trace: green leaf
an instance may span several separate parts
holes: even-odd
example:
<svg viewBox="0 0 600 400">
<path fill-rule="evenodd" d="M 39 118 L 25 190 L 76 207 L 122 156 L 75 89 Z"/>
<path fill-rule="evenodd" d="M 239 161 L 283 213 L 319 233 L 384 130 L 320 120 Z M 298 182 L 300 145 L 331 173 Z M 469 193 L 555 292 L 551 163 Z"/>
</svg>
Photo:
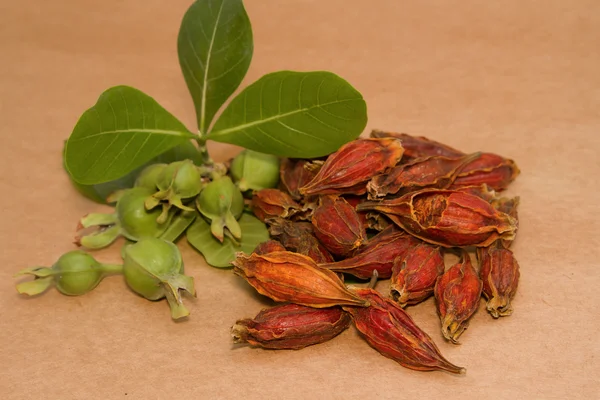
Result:
<svg viewBox="0 0 600 400">
<path fill-rule="evenodd" d="M 251 25 L 241 0 L 200 0 L 193 3 L 184 16 L 178 36 L 178 52 L 180 65 L 186 82 L 193 99 L 197 115 L 198 127 L 201 134 L 206 132 L 215 114 L 241 83 L 249 67 L 253 51 L 253 41 Z"/>
<path fill-rule="evenodd" d="M 198 217 L 192 225 L 186 231 L 187 239 L 190 244 L 202 253 L 207 263 L 212 266 L 222 268 L 232 267 L 230 263 L 235 259 L 235 253 L 241 251 L 249 254 L 254 250 L 257 245 L 269 239 L 269 234 L 265 224 L 249 213 L 243 213 L 238 221 L 242 231 L 242 237 L 239 245 L 236 245 L 230 238 L 225 237 L 222 244 L 211 234 L 210 224 L 205 221 L 204 218 Z"/>
<path fill-rule="evenodd" d="M 132 187 L 137 176 L 143 168 L 150 164 L 159 163 L 169 163 L 189 159 L 193 161 L 196 165 L 203 165 L 203 159 L 201 154 L 191 141 L 187 141 L 168 150 L 154 158 L 145 164 L 139 167 L 122 177 L 118 179 L 111 181 L 93 185 L 85 185 L 77 183 L 69 176 L 72 183 L 78 191 L 86 197 L 94 201 L 101 203 L 106 203 L 106 198 L 112 193 L 118 190 Z"/>
<path fill-rule="evenodd" d="M 75 181 L 82 184 L 96 184 L 118 179 L 149 161 L 167 150 L 196 137 L 186 129 L 184 125 L 162 107 L 152 98 L 138 90 L 127 86 L 118 86 L 106 90 L 99 98 L 96 104 L 81 116 L 65 146 L 65 167 Z"/>
<path fill-rule="evenodd" d="M 360 93 L 347 82 L 335 74 L 328 72 L 303 72 L 281 71 L 266 75 L 249 86 L 233 99 L 216 122 L 207 139 L 234 144 L 257 151 L 286 157 L 309 158 L 327 155 L 360 135 L 366 125 L 367 119 L 366 105 Z"/>
</svg>

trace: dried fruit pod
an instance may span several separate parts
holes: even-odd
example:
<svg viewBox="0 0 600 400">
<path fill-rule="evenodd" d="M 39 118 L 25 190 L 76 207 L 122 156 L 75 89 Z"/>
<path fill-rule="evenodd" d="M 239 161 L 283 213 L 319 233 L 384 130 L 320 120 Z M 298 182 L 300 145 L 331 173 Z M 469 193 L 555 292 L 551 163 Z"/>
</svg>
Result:
<svg viewBox="0 0 600 400">
<path fill-rule="evenodd" d="M 426 299 L 433 294 L 434 289 L 437 278 L 444 273 L 445 269 L 444 259 L 439 247 L 425 243 L 421 243 L 414 247 L 402 257 L 396 259 L 393 266 L 390 286 L 392 298 L 401 306 L 416 304 Z"/>
<path fill-rule="evenodd" d="M 521 173 L 514 161 L 492 153 L 480 153 L 478 158 L 468 163 L 462 167 L 450 189 L 461 186 L 468 186 L 486 184 L 491 188 L 497 191 L 502 191 Z"/>
<path fill-rule="evenodd" d="M 358 210 L 375 210 L 383 213 L 395 223 L 411 234 L 425 241 L 446 247 L 463 246 L 471 246 L 486 247 L 498 239 L 513 240 L 517 228 L 518 222 L 510 216 L 495 209 L 486 201 L 474 195 L 458 191 L 430 189 L 426 189 L 408 194 L 398 198 L 380 201 L 366 202 L 358 205 Z"/>
<path fill-rule="evenodd" d="M 279 218 L 267 220 L 270 225 L 269 230 L 270 235 L 276 237 L 283 245 L 286 249 L 308 256 L 317 263 L 326 263 L 334 261 L 333 257 L 329 252 L 314 235 L 314 230 L 312 224 L 307 222 L 295 222 Z"/>
<path fill-rule="evenodd" d="M 439 142 L 434 141 L 422 136 L 414 136 L 404 133 L 389 132 L 378 130 L 373 130 L 370 135 L 371 137 L 378 138 L 392 137 L 400 139 L 404 148 L 403 161 L 423 157 L 431 156 L 458 157 L 464 155 L 464 153 Z"/>
<path fill-rule="evenodd" d="M 382 139 L 357 139 L 344 145 L 337 151 L 329 156 L 322 167 L 312 181 L 299 189 L 301 195 L 348 194 L 366 194 L 366 182 L 376 175 L 384 172 L 397 164 L 402 157 L 403 149 L 399 140 L 392 138 L 384 138 Z"/>
<path fill-rule="evenodd" d="M 280 168 L 280 186 L 295 200 L 299 201 L 303 197 L 300 193 L 299 188 L 304 186 L 310 182 L 316 175 L 320 168 L 314 168 L 315 164 L 311 160 L 297 159 L 290 159 L 286 158 L 281 161 Z"/>
<path fill-rule="evenodd" d="M 407 163 L 393 167 L 389 173 L 373 177 L 367 184 L 367 189 L 369 193 L 369 197 L 373 199 L 385 196 L 389 194 L 395 194 L 400 195 L 426 188 L 431 188 L 444 189 L 448 187 L 452 184 L 464 165 L 479 157 L 479 152 L 467 155 L 456 157 L 431 156 L 415 159 Z"/>
<path fill-rule="evenodd" d="M 264 222 L 268 219 L 277 217 L 284 218 L 288 218 L 302 210 L 302 207 L 291 198 L 288 194 L 277 189 L 264 189 L 258 191 L 253 194 L 251 206 L 254 214 L 257 218 Z"/>
<path fill-rule="evenodd" d="M 383 355 L 397 362 L 403 366 L 411 369 L 423 371 L 441 370 L 458 374 L 465 373 L 465 369 L 454 365 L 444 358 L 431 338 L 415 324 L 411 317 L 401 308 L 390 300 L 382 297 L 379 293 L 372 289 L 356 289 L 355 293 L 370 303 L 369 307 L 362 308 L 354 307 L 343 307 L 351 316 L 356 327 L 370 345 Z"/>
<path fill-rule="evenodd" d="M 485 184 L 478 185 L 464 186 L 455 187 L 451 190 L 453 190 L 470 194 L 474 195 L 478 197 L 489 202 L 493 205 L 493 200 L 496 199 L 496 192 L 490 188 Z M 503 212 L 505 211 L 499 210 Z"/>
<path fill-rule="evenodd" d="M 518 222 L 518 211 L 517 209 L 520 201 L 520 197 L 509 198 L 504 197 L 500 198 L 494 199 L 490 202 L 492 206 L 499 211 L 508 214 Z M 508 249 L 512 244 L 514 240 L 501 240 L 501 245 Z"/>
<path fill-rule="evenodd" d="M 480 267 L 479 275 L 483 283 L 483 293 L 487 300 L 487 311 L 495 318 L 511 315 L 513 312 L 511 301 L 515 296 L 520 275 L 518 263 L 511 250 L 495 245 L 489 247 L 476 249 Z"/>
<path fill-rule="evenodd" d="M 368 305 L 368 301 L 362 299 L 347 289 L 336 274 L 328 270 L 319 268 L 310 257 L 287 251 L 281 251 L 263 255 L 253 254 L 249 256 L 241 252 L 236 255 L 236 260 L 232 262 L 234 266 L 234 273 L 242 277 L 260 293 L 276 301 L 283 302 L 291 302 L 316 308 L 324 308 L 339 305 L 347 305 L 364 306 Z"/>
<path fill-rule="evenodd" d="M 286 251 L 286 248 L 279 242 L 275 240 L 269 240 L 259 244 L 254 250 L 253 253 L 260 254 L 266 254 L 277 251 Z"/>
<path fill-rule="evenodd" d="M 319 205 L 313 212 L 312 220 L 315 236 L 332 254 L 340 256 L 346 256 L 363 245 L 367 241 L 366 229 L 360 218 L 354 208 L 342 197 L 330 195 L 320 197 Z"/>
<path fill-rule="evenodd" d="M 437 280 L 434 291 L 438 313 L 442 324 L 442 333 L 445 338 L 454 344 L 458 344 L 458 339 L 468 326 L 468 320 L 477 311 L 481 296 L 483 284 L 473 266 L 468 253 L 463 251 L 461 261 L 450 268 L 441 276 Z"/>
<path fill-rule="evenodd" d="M 237 321 L 231 330 L 234 343 L 249 343 L 254 346 L 270 349 L 284 349 L 297 350 L 312 345 L 328 341 L 347 329 L 351 321 L 350 316 L 339 307 L 322 308 L 318 309 L 296 304 L 281 304 L 268 309 L 263 309 L 254 319 L 244 319 Z"/>
<path fill-rule="evenodd" d="M 372 277 L 374 269 L 376 270 L 379 278 L 384 279 L 391 278 L 394 262 L 398 257 L 402 257 L 411 249 L 418 244 L 417 240 L 401 231 L 390 228 L 375 235 L 355 256 L 340 261 L 324 264 L 319 264 L 320 268 L 325 268 L 335 272 L 347 273 L 362 279 L 368 279 Z"/>
</svg>

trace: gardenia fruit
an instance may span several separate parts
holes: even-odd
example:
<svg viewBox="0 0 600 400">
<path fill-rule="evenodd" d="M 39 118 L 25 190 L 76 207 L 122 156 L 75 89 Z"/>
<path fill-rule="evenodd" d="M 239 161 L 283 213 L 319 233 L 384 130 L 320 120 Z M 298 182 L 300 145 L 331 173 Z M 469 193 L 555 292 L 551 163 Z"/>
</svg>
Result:
<svg viewBox="0 0 600 400">
<path fill-rule="evenodd" d="M 104 277 L 110 274 L 118 273 L 122 273 L 122 266 L 118 265 L 98 263 L 92 256 L 81 250 L 75 250 L 62 255 L 52 267 L 36 267 L 25 269 L 16 274 L 15 276 L 24 275 L 31 275 L 36 276 L 34 280 L 21 283 L 16 286 L 18 292 L 22 294 L 35 295 L 42 293 L 53 283 L 56 285 L 57 290 L 66 295 L 82 295 L 94 289 Z"/>
<path fill-rule="evenodd" d="M 158 300 L 166 297 L 171 309 L 171 315 L 173 319 L 178 319 L 189 315 L 189 311 L 183 304 L 179 290 L 184 290 L 195 296 L 194 279 L 183 274 L 184 270 L 182 257 L 177 246 L 170 242 L 155 238 L 145 238 L 125 248 L 124 255 L 123 273 L 127 284 L 134 292 L 149 300 Z"/>
<path fill-rule="evenodd" d="M 211 232 L 219 241 L 223 242 L 225 233 L 224 229 L 227 228 L 233 237 L 237 239 L 241 239 L 241 228 L 237 220 L 241 216 L 244 206 L 244 200 L 240 191 L 233 183 L 229 177 L 225 176 L 217 179 L 208 184 L 197 198 L 197 206 L 199 211 L 207 218 L 211 220 Z"/>
<path fill-rule="evenodd" d="M 232 160 L 230 171 L 237 185 L 242 192 L 249 190 L 259 190 L 267 188 L 273 188 L 277 186 L 279 179 L 279 172 L 280 162 L 278 157 L 273 155 L 258 152 L 246 149 Z"/>
</svg>

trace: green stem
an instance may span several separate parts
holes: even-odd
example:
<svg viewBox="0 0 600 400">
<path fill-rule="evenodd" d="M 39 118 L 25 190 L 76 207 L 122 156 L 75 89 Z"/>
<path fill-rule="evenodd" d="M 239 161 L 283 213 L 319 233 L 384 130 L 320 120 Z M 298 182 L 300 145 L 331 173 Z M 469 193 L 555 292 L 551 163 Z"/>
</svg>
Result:
<svg viewBox="0 0 600 400">
<path fill-rule="evenodd" d="M 204 165 L 212 165 L 214 162 L 210 156 L 208 152 L 208 150 L 206 146 L 206 140 L 205 135 L 200 132 L 199 134 L 195 139 L 198 145 L 198 149 L 201 155 L 203 162 Z"/>
<path fill-rule="evenodd" d="M 123 272 L 123 266 L 119 264 L 107 264 L 103 263 L 102 262 L 101 267 L 102 270 L 105 275 L 116 274 L 122 274 Z"/>
</svg>

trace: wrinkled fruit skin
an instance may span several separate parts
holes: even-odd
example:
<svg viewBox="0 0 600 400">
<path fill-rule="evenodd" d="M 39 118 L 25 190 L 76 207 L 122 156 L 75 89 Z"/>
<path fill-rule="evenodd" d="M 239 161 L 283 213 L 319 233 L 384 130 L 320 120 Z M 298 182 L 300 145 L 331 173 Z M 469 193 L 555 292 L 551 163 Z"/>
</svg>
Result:
<svg viewBox="0 0 600 400">
<path fill-rule="evenodd" d="M 365 243 L 367 238 L 365 226 L 355 210 L 348 202 L 341 197 L 328 195 L 330 196 L 321 196 L 319 206 L 313 211 L 312 221 L 315 235 L 320 242 L 333 254 L 339 256 L 347 256 L 355 250 L 359 248 Z"/>
<path fill-rule="evenodd" d="M 380 279 L 386 279 L 391 277 L 395 259 L 403 256 L 419 243 L 417 240 L 392 227 L 390 227 L 374 236 L 355 256 L 339 261 L 323 264 L 319 264 L 320 267 L 328 269 L 332 271 L 350 274 L 361 279 L 368 279 L 372 277 L 374 269 L 376 270 Z"/>
<path fill-rule="evenodd" d="M 434 289 L 437 278 L 443 274 L 445 269 L 444 259 L 439 247 L 430 245 L 426 243 L 421 243 L 414 247 L 402 257 L 397 258 L 394 263 L 390 286 L 392 298 L 401 306 L 416 304 L 426 299 L 433 294 Z"/>
<path fill-rule="evenodd" d="M 286 249 L 309 257 L 317 263 L 326 263 L 333 262 L 334 258 L 318 239 L 314 235 L 314 229 L 311 223 L 305 222 L 295 222 L 279 218 L 266 220 L 269 224 L 269 231 L 270 235 L 276 237 Z"/>
<path fill-rule="evenodd" d="M 269 240 L 259 244 L 254 250 L 253 253 L 260 254 L 266 254 L 277 251 L 286 251 L 286 248 L 279 242 L 275 240 Z"/>
<path fill-rule="evenodd" d="M 287 192 L 294 200 L 301 200 L 302 198 L 299 189 L 309 183 L 316 175 L 319 168 L 315 168 L 315 165 L 308 160 L 296 159 L 290 159 L 286 158 L 281 161 L 280 168 L 280 182 L 281 188 Z"/>
<path fill-rule="evenodd" d="M 230 169 L 231 174 L 239 188 L 243 192 L 249 190 L 259 190 L 267 188 L 273 188 L 277 186 L 279 179 L 279 174 L 280 162 L 277 156 L 262 153 L 247 149 L 245 149 L 233 159 Z"/>
<path fill-rule="evenodd" d="M 480 153 L 479 157 L 463 166 L 457 176 L 451 188 L 462 186 L 468 186 L 485 184 L 492 189 L 499 191 L 506 189 L 509 184 L 521 173 L 514 161 L 492 153 Z"/>
<path fill-rule="evenodd" d="M 519 223 L 510 216 L 495 209 L 486 201 L 469 193 L 448 190 L 426 189 L 420 191 L 407 194 L 398 198 L 373 202 L 367 202 L 357 205 L 359 210 L 375 210 L 384 214 L 400 227 L 411 234 L 429 243 L 446 247 L 476 246 L 485 248 L 498 239 L 513 240 Z"/>
<path fill-rule="evenodd" d="M 236 260 L 232 262 L 235 274 L 242 277 L 260 293 L 278 302 L 290 302 L 317 308 L 324 308 L 339 305 L 367 306 L 368 302 L 358 297 L 347 289 L 335 273 L 318 267 L 312 259 L 303 255 L 287 251 L 282 251 L 262 255 L 256 254 L 246 255 L 242 253 L 237 254 Z"/>
<path fill-rule="evenodd" d="M 483 284 L 473 266 L 470 260 L 469 254 L 463 251 L 462 261 L 449 268 L 444 274 L 437 279 L 434 291 L 438 313 L 442 324 L 442 335 L 453 344 L 458 344 L 458 339 L 468 326 L 468 321 L 472 315 L 476 312 L 479 305 Z"/>
<path fill-rule="evenodd" d="M 366 194 L 366 187 L 365 183 L 377 174 L 383 173 L 397 164 L 402 157 L 403 148 L 399 140 L 392 138 L 385 138 L 381 139 L 357 139 L 344 145 L 337 151 L 329 156 L 313 180 L 298 190 L 304 195 L 345 194 Z"/>
<path fill-rule="evenodd" d="M 382 297 L 379 293 L 372 289 L 357 289 L 355 293 L 370 303 L 370 307 L 343 307 L 351 315 L 355 326 L 371 346 L 385 356 L 408 368 L 423 371 L 442 370 L 454 373 L 465 373 L 464 369 L 453 364 L 444 358 L 431 338 L 415 324 L 411 317 L 401 308 L 390 300 Z"/>
<path fill-rule="evenodd" d="M 479 153 L 472 154 L 454 158 L 438 156 L 432 156 L 419 158 L 397 166 L 391 169 L 389 173 L 376 176 L 369 181 L 367 185 L 367 189 L 369 193 L 369 197 L 373 199 L 391 194 L 395 194 L 400 195 L 426 188 L 431 188 L 444 189 L 450 186 L 454 181 L 463 166 L 473 160 L 479 157 Z"/>
<path fill-rule="evenodd" d="M 297 350 L 312 345 L 325 342 L 333 338 L 348 328 L 351 321 L 350 316 L 339 307 L 334 307 L 317 309 L 297 304 L 285 304 L 262 310 L 254 319 L 238 320 L 232 328 L 232 335 L 235 343 L 248 343 L 252 345 L 268 349 L 282 349 Z"/>
<path fill-rule="evenodd" d="M 493 245 L 487 248 L 478 248 L 477 253 L 480 266 L 480 277 L 483 283 L 483 293 L 487 300 L 486 310 L 495 318 L 503 316 L 510 316 L 513 312 L 513 308 L 511 302 L 516 293 L 520 276 L 519 265 L 513 253 L 508 249 Z"/>
<path fill-rule="evenodd" d="M 418 158 L 431 156 L 454 157 L 459 157 L 464 155 L 464 153 L 441 143 L 431 140 L 421 136 L 414 136 L 403 133 L 388 132 L 379 130 L 373 130 L 370 135 L 372 138 L 380 138 L 393 137 L 401 140 L 404 150 L 403 161 L 407 161 Z"/>
<path fill-rule="evenodd" d="M 254 193 L 252 199 L 251 207 L 254 214 L 258 219 L 264 222 L 270 218 L 288 218 L 301 211 L 302 207 L 297 203 L 286 193 L 277 189 L 264 189 Z"/>
<path fill-rule="evenodd" d="M 510 216 L 516 221 L 518 222 L 518 207 L 520 200 L 519 196 L 512 198 L 502 197 L 491 200 L 491 205 L 496 209 L 501 212 L 505 213 Z M 501 240 L 500 242 L 506 249 L 510 248 L 514 241 L 514 240 Z"/>
</svg>

